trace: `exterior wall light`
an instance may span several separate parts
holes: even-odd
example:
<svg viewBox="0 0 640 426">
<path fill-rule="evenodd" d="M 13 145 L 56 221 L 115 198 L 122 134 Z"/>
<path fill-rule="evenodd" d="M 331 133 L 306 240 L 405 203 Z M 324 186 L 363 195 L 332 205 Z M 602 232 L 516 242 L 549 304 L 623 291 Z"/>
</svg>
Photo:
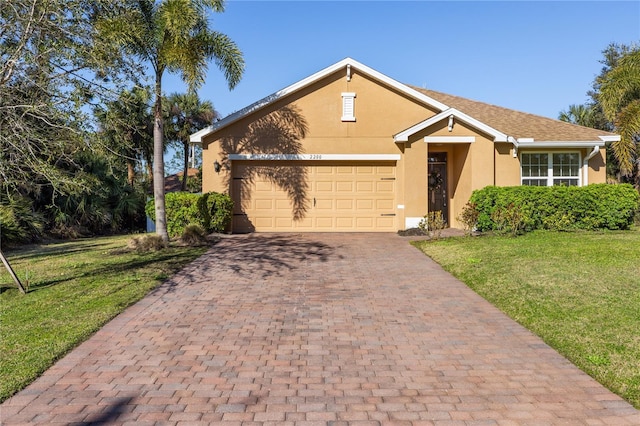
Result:
<svg viewBox="0 0 640 426">
<path fill-rule="evenodd" d="M 218 173 L 221 171 L 221 167 L 222 167 L 220 163 L 216 160 L 215 160 L 213 165 L 214 169 L 215 172 Z"/>
</svg>

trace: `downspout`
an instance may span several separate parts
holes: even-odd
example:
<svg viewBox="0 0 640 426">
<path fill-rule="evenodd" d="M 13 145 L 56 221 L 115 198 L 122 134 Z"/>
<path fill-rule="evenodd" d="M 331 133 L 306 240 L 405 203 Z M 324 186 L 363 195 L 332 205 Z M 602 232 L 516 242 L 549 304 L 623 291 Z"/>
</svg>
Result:
<svg viewBox="0 0 640 426">
<path fill-rule="evenodd" d="M 512 143 L 514 148 L 513 154 L 513 158 L 517 158 L 518 154 L 518 149 L 519 145 L 517 141 L 514 137 L 510 136 L 507 136 L 506 141 Z"/>
<path fill-rule="evenodd" d="M 588 185 L 588 179 L 589 165 L 588 167 L 589 160 L 599 153 L 601 146 L 602 145 L 595 145 L 592 150 L 585 158 L 583 162 L 583 179 L 582 186 L 584 186 Z"/>
</svg>

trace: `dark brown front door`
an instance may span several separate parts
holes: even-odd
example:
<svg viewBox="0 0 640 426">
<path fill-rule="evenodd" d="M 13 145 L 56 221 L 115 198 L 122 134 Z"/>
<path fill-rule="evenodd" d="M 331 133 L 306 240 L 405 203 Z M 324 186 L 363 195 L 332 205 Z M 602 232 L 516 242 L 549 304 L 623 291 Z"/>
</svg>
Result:
<svg viewBox="0 0 640 426">
<path fill-rule="evenodd" d="M 447 153 L 429 153 L 428 160 L 428 208 L 429 212 L 441 211 L 444 223 L 448 224 L 447 168 Z"/>
</svg>

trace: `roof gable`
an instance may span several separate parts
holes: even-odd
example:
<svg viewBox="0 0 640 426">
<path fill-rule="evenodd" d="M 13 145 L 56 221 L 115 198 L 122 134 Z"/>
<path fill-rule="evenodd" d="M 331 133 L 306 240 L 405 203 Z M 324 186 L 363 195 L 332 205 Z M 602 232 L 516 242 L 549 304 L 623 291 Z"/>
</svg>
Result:
<svg viewBox="0 0 640 426">
<path fill-rule="evenodd" d="M 195 133 L 190 136 L 190 143 L 201 143 L 203 138 L 208 134 L 221 129 L 243 118 L 252 113 L 262 109 L 283 98 L 305 88 L 330 75 L 342 69 L 345 69 L 345 76 L 349 76 L 352 69 L 357 70 L 362 73 L 377 81 L 393 88 L 420 102 L 439 110 L 443 110 L 449 108 L 445 104 L 416 89 L 401 83 L 351 58 L 346 58 L 316 73 L 293 84 L 270 95 L 226 117 L 210 126 Z"/>
</svg>

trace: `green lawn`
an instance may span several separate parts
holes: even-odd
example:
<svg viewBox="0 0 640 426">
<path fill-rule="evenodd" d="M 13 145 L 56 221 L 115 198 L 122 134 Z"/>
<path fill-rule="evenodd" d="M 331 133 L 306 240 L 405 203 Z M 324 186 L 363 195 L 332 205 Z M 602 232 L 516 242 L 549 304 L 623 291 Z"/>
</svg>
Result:
<svg viewBox="0 0 640 426">
<path fill-rule="evenodd" d="M 28 276 L 29 290 L 26 295 L 20 294 L 8 273 L 0 263 L 0 401 L 4 400 L 25 386 L 71 349 L 83 341 L 109 320 L 141 298 L 160 283 L 204 252 L 207 248 L 171 247 L 163 251 L 144 254 L 128 253 L 118 250 L 126 247 L 129 236 L 118 236 L 27 247 L 23 249 L 5 252 L 16 273 L 24 283 Z"/>
<path fill-rule="evenodd" d="M 503 236 L 484 236 L 415 242 L 416 246 L 486 299 L 517 321 L 535 333 L 579 367 L 614 392 L 640 409 L 640 229 L 631 231 L 558 233 L 536 232 L 515 238 Z"/>
</svg>

